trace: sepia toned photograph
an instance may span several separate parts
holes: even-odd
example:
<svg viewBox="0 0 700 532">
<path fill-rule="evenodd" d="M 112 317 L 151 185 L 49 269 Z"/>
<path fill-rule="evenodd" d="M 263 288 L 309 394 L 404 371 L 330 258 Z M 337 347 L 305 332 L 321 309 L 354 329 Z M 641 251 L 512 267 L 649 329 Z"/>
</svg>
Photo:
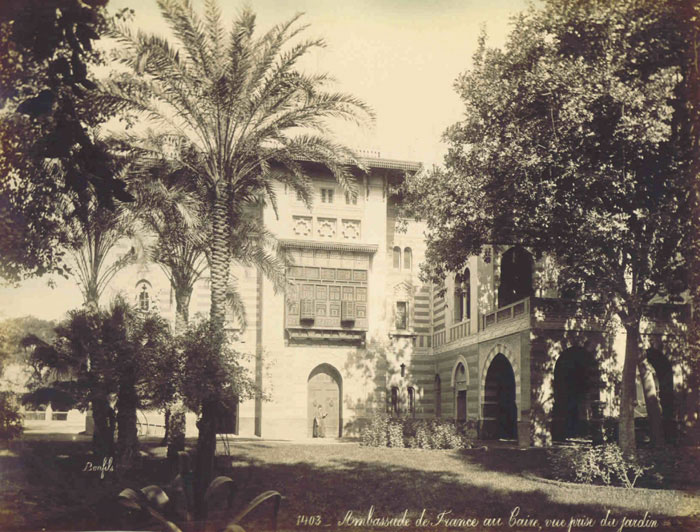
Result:
<svg viewBox="0 0 700 532">
<path fill-rule="evenodd" d="M 160 531 L 188 532 L 697 531 L 700 522 L 700 3 L 682 0 L 0 0 L 0 531 Z"/>
</svg>

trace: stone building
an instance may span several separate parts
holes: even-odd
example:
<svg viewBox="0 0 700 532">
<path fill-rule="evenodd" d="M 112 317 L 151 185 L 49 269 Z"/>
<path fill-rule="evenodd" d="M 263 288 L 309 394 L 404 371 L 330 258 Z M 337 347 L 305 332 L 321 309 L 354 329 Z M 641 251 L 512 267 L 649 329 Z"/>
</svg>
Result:
<svg viewBox="0 0 700 532">
<path fill-rule="evenodd" d="M 614 388 L 615 372 L 619 371 L 625 341 L 595 305 L 577 301 L 575 290 L 558 290 L 554 268 L 546 257 L 535 259 L 524 247 L 487 247 L 480 257 L 472 257 L 464 270 L 448 277 L 440 288 L 420 283 L 418 269 L 426 250 L 421 223 L 397 221 L 396 187 L 408 173 L 420 170 L 418 163 L 366 157 L 366 172 L 357 171 L 357 194 L 346 193 L 323 167 L 308 166 L 314 182 L 314 202 L 310 211 L 293 190 L 278 186 L 278 213 L 269 208 L 259 214 L 294 259 L 287 273 L 287 290 L 279 294 L 257 269 L 237 267 L 234 273 L 246 307 L 249 326 L 237 334 L 237 349 L 250 354 L 249 367 L 268 398 L 232 404 L 226 430 L 242 436 L 288 439 L 312 437 L 314 416 L 323 411 L 326 437 L 357 436 L 373 412 L 427 419 L 436 417 L 474 424 L 483 439 L 502 438 L 516 440 L 522 445 L 547 445 L 553 441 L 588 436 L 595 404 L 605 404 L 607 415 L 613 414 L 619 391 Z M 676 438 L 684 375 L 681 321 L 686 307 L 661 304 L 650 306 L 645 325 L 649 361 L 656 375 L 667 437 Z M 174 302 L 166 281 L 152 266 L 144 265 L 122 277 L 133 291 L 135 301 L 144 311 L 155 306 L 172 318 Z M 206 277 L 195 287 L 190 313 L 208 313 L 209 299 Z M 645 415 L 642 400 L 638 415 Z"/>
</svg>

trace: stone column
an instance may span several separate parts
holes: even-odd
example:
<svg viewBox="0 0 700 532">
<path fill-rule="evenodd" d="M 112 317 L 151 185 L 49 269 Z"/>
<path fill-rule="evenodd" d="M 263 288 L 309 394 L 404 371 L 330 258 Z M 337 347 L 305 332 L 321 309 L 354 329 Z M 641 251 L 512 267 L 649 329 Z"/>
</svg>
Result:
<svg viewBox="0 0 700 532">
<path fill-rule="evenodd" d="M 530 415 L 529 411 L 521 411 L 521 419 L 517 422 L 518 442 L 518 446 L 522 449 L 529 448 L 532 444 L 530 432 Z"/>
</svg>

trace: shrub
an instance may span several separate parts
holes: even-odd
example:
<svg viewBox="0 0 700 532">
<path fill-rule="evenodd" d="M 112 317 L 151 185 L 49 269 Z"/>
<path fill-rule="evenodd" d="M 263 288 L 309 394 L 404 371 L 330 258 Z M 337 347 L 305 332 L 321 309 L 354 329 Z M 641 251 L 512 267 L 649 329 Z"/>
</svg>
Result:
<svg viewBox="0 0 700 532">
<path fill-rule="evenodd" d="M 389 418 L 385 415 L 375 415 L 361 434 L 361 444 L 365 446 L 402 448 L 404 447 L 426 449 L 454 449 L 467 447 L 471 439 L 464 434 L 470 434 L 473 427 L 464 424 L 457 426 L 454 422 L 445 420 L 422 420 Z"/>
<path fill-rule="evenodd" d="M 464 439 L 457 431 L 455 424 L 448 422 L 436 421 L 432 432 L 431 447 L 437 449 L 454 449 L 464 447 Z"/>
<path fill-rule="evenodd" d="M 432 431 L 429 423 L 422 421 L 416 428 L 415 440 L 416 442 L 416 447 L 424 449 L 433 449 L 432 443 L 431 434 Z"/>
<path fill-rule="evenodd" d="M 401 420 L 393 420 L 388 423 L 387 431 L 387 435 L 388 443 L 389 447 L 398 448 L 405 448 L 404 439 L 403 428 L 403 424 Z"/>
<path fill-rule="evenodd" d="M 606 444 L 598 446 L 593 446 L 576 458 L 574 465 L 576 480 L 583 483 L 594 483 L 597 478 L 605 485 L 618 484 L 631 489 L 649 467 L 644 467 L 634 460 L 625 458 L 617 444 Z"/>
<path fill-rule="evenodd" d="M 367 426 L 362 429 L 361 434 L 361 445 L 373 447 L 384 447 L 388 446 L 388 436 L 387 432 L 388 428 L 388 418 L 384 415 L 374 415 Z"/>
<path fill-rule="evenodd" d="M 10 440 L 20 436 L 23 430 L 22 419 L 19 409 L 16 403 L 12 398 L 10 392 L 0 392 L 0 440 Z"/>
<path fill-rule="evenodd" d="M 629 488 L 634 487 L 636 483 L 651 467 L 642 465 L 635 460 L 625 458 L 617 444 L 606 444 L 601 446 L 583 447 L 575 447 L 558 450 L 549 454 L 549 466 L 554 478 L 587 484 L 597 484 L 621 486 Z"/>
<path fill-rule="evenodd" d="M 478 422 L 475 420 L 468 420 L 459 425 L 459 432 L 462 434 L 466 441 L 470 442 L 478 438 Z"/>
<path fill-rule="evenodd" d="M 175 532 L 191 529 L 191 520 L 194 503 L 191 481 L 187 480 L 192 474 L 189 468 L 189 456 L 184 452 L 180 452 L 178 456 L 180 471 L 171 484 L 164 489 L 156 485 L 150 485 L 138 490 L 128 488 L 119 492 L 118 503 L 136 513 L 133 517 L 158 521 L 164 530 Z M 219 520 L 229 520 L 228 515 L 233 505 L 236 490 L 234 482 L 230 477 L 220 476 L 211 481 L 204 494 L 204 519 Z M 235 532 L 246 532 L 240 524 L 241 520 L 263 503 L 269 500 L 273 503 L 272 510 L 273 529 L 277 529 L 278 514 L 282 495 L 276 491 L 270 490 L 260 494 L 230 520 L 225 530 Z M 215 503 L 221 503 L 222 508 L 217 511 Z M 139 529 L 143 523 L 138 523 Z"/>
</svg>

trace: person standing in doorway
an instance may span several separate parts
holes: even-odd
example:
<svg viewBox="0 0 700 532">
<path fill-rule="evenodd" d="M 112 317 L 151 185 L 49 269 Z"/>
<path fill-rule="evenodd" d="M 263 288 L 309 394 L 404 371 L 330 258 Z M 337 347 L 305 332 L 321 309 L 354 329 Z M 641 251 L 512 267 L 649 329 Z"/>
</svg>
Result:
<svg viewBox="0 0 700 532">
<path fill-rule="evenodd" d="M 320 438 L 325 438 L 325 422 L 324 420 L 327 414 L 320 403 L 317 407 L 316 414 L 314 418 L 314 423 L 313 436 Z"/>
</svg>

